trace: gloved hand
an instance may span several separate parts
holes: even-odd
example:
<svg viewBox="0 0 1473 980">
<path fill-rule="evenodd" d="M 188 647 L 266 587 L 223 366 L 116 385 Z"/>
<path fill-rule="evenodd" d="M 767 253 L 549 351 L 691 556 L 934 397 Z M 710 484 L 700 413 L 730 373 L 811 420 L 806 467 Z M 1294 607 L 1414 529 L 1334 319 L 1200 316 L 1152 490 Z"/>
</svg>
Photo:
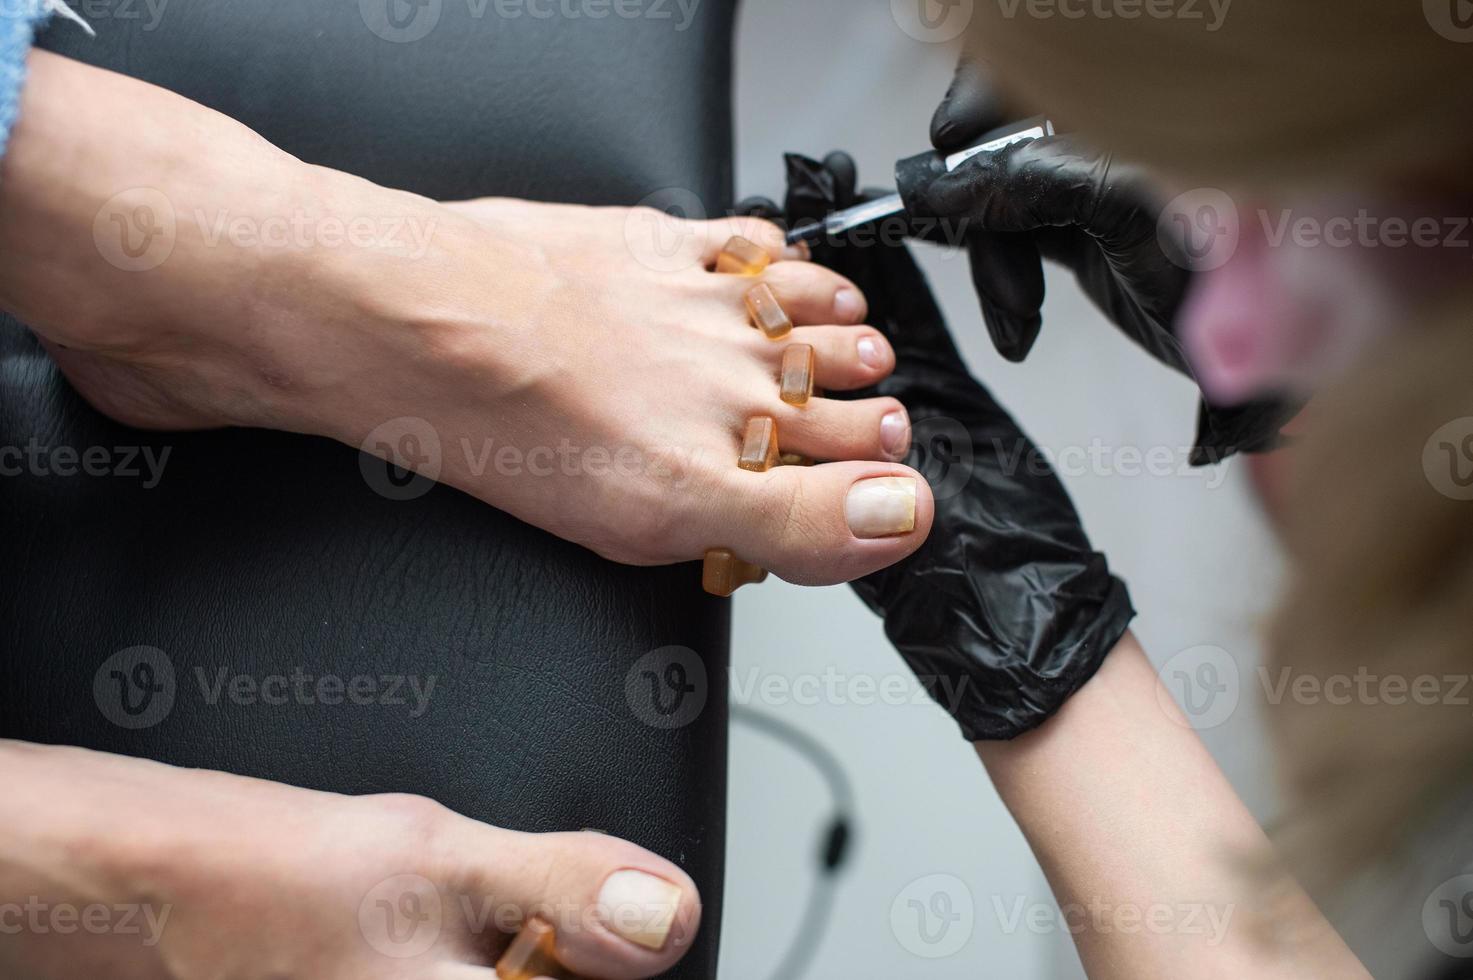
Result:
<svg viewBox="0 0 1473 980">
<path fill-rule="evenodd" d="M 1040 332 L 1044 285 L 1042 257 L 1070 267 L 1084 291 L 1105 315 L 1157 360 L 1190 375 L 1188 362 L 1173 325 L 1192 277 L 1185 264 L 1168 257 L 1159 240 L 1155 191 L 1144 173 L 1064 135 L 1040 138 L 977 157 L 948 174 L 943 157 L 969 145 L 1004 121 L 981 69 L 965 57 L 932 123 L 932 138 L 939 152 L 903 161 L 897 172 L 910 214 L 931 229 L 935 218 L 953 227 L 965 223 L 973 278 L 988 330 L 1001 355 L 1020 363 L 1031 350 Z M 1234 406 L 1214 406 L 1203 400 L 1194 465 L 1212 464 L 1239 450 L 1259 450 L 1275 446 L 1279 430 L 1299 409 L 1271 399 Z"/>
<path fill-rule="evenodd" d="M 954 716 L 968 741 L 1010 739 L 1041 725 L 1095 673 L 1134 615 L 1125 585 L 1111 575 L 1105 557 L 1093 551 L 1063 485 L 1014 421 L 967 371 L 949 335 L 927 283 L 904 245 L 838 243 L 817 244 L 813 258 L 852 278 L 870 300 L 870 322 L 887 336 L 897 353 L 897 370 L 871 393 L 899 397 L 911 414 L 914 441 L 906 462 L 926 475 L 935 495 L 935 519 L 929 539 L 908 559 L 852 585 L 863 600 L 884 618 L 887 635 L 936 700 Z M 833 154 L 823 163 L 789 155 L 786 220 L 796 224 L 855 202 L 855 167 L 845 154 Z M 771 202 L 757 202 L 744 210 L 774 216 Z"/>
</svg>

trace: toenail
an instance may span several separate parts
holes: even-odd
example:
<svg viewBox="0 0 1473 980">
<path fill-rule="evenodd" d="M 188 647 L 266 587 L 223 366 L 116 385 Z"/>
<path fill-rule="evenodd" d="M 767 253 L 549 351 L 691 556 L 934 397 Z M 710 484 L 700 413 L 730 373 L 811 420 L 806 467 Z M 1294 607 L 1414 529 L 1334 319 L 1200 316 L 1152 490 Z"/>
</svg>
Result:
<svg viewBox="0 0 1473 980">
<path fill-rule="evenodd" d="M 609 929 L 631 943 L 657 952 L 664 948 L 683 896 L 682 889 L 669 881 L 642 871 L 627 869 L 613 872 L 605 881 L 598 896 L 599 913 Z"/>
<path fill-rule="evenodd" d="M 863 297 L 854 289 L 849 287 L 842 287 L 836 294 L 834 300 L 834 308 L 836 316 L 841 322 L 853 323 L 860 319 L 864 311 Z"/>
<path fill-rule="evenodd" d="M 910 448 L 910 426 L 907 414 L 903 411 L 895 411 L 884 416 L 881 423 L 881 444 L 884 451 L 892 460 L 898 461 L 905 458 Z"/>
<path fill-rule="evenodd" d="M 858 342 L 858 353 L 860 361 L 869 368 L 878 370 L 884 368 L 884 356 L 875 338 L 871 337 L 863 337 Z"/>
<path fill-rule="evenodd" d="M 914 478 L 887 477 L 868 479 L 855 484 L 848 493 L 845 505 L 846 522 L 855 537 L 865 539 L 880 538 L 909 533 L 915 529 L 916 483 Z"/>
</svg>

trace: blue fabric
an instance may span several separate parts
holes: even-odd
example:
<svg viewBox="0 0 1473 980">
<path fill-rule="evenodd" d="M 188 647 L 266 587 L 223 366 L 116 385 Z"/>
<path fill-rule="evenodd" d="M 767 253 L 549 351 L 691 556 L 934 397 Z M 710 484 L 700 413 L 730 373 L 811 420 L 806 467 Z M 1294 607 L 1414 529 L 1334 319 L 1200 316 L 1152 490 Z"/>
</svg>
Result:
<svg viewBox="0 0 1473 980">
<path fill-rule="evenodd" d="M 54 12 L 45 0 L 0 0 L 0 157 L 4 154 L 10 133 L 18 114 L 21 90 L 24 83 L 27 55 L 33 41 L 36 28 Z"/>
</svg>

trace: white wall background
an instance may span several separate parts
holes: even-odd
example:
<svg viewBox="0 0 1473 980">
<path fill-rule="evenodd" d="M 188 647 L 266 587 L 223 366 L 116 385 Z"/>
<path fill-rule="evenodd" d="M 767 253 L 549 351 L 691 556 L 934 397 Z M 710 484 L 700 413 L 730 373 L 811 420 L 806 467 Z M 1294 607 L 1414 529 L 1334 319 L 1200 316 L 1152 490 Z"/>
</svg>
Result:
<svg viewBox="0 0 1473 980">
<path fill-rule="evenodd" d="M 856 789 L 859 835 L 810 978 L 937 980 L 997 977 L 1037 980 L 1081 975 L 1067 935 L 1006 929 L 1014 909 L 1051 900 L 1039 870 L 969 747 L 938 708 L 855 704 L 845 696 L 807 705 L 761 693 L 753 681 L 786 684 L 831 670 L 843 677 L 909 677 L 874 618 L 846 588 L 807 590 L 772 581 L 736 599 L 734 698 L 782 717 L 822 740 L 839 757 Z M 943 46 L 915 41 L 898 27 L 888 0 L 744 0 L 738 51 L 737 193 L 781 196 L 781 154 L 789 149 L 817 156 L 840 147 L 857 156 L 863 184 L 884 184 L 896 158 L 926 148 L 929 118 L 950 77 L 954 54 Z M 1225 470 L 1158 476 L 1106 472 L 1065 475 L 1094 540 L 1129 584 L 1140 612 L 1136 630 L 1159 665 L 1178 651 L 1204 644 L 1225 648 L 1239 664 L 1247 691 L 1260 653 L 1256 635 L 1280 577 L 1279 557 L 1248 493 L 1245 468 L 1230 462 Z M 928 248 L 921 257 L 970 365 L 1045 448 L 1087 447 L 1097 438 L 1109 447 L 1187 447 L 1195 431 L 1195 390 L 1126 342 L 1092 309 L 1067 275 L 1051 270 L 1043 336 L 1026 366 L 1009 365 L 991 351 L 971 292 L 964 258 Z M 791 938 L 814 876 L 815 854 L 828 808 L 826 789 L 805 761 L 740 725 L 733 732 L 728 877 L 721 980 L 763 980 Z M 937 951 L 891 923 L 891 904 L 917 879 L 938 873 L 956 877 L 973 899 L 972 936 L 951 956 L 927 959 L 910 950 Z M 1229 720 L 1202 735 L 1259 818 L 1271 816 L 1273 803 L 1264 743 L 1250 696 Z"/>
</svg>

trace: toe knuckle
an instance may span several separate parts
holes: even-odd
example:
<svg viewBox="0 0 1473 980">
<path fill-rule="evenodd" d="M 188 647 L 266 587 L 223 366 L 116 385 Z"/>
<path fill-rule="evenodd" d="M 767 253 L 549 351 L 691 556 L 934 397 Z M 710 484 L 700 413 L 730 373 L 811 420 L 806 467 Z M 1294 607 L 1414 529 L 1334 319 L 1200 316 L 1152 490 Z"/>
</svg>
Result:
<svg viewBox="0 0 1473 980">
<path fill-rule="evenodd" d="M 766 485 L 762 487 L 757 504 L 761 524 L 778 541 L 790 544 L 802 540 L 812 530 L 806 515 L 806 497 L 804 481 L 800 479 L 783 479 L 770 473 Z"/>
</svg>

